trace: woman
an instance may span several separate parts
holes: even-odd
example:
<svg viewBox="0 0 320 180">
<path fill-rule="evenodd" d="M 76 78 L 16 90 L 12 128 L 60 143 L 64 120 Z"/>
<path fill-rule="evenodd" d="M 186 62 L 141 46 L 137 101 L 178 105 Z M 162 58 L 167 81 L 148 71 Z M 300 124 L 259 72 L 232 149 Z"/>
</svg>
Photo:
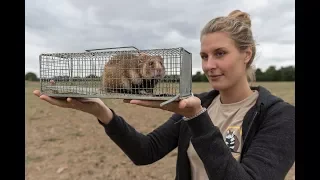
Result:
<svg viewBox="0 0 320 180">
<path fill-rule="evenodd" d="M 147 135 L 140 134 L 122 118 L 109 108 L 99 99 L 94 98 L 78 100 L 69 98 L 65 101 L 51 98 L 40 94 L 38 90 L 34 91 L 35 95 L 50 103 L 61 107 L 77 109 L 94 115 L 105 129 L 106 134 L 117 144 L 136 165 L 145 165 L 153 163 L 162 158 L 178 146 L 178 152 L 176 172 L 176 179 L 186 180 L 225 179 L 239 179 L 243 180 L 250 179 L 284 179 L 294 162 L 295 158 L 295 107 L 285 102 L 281 99 L 273 95 L 263 87 L 250 87 L 249 81 L 254 80 L 254 74 L 251 65 L 256 53 L 256 49 L 251 30 L 251 22 L 248 13 L 235 10 L 226 17 L 218 17 L 208 22 L 201 32 L 201 48 L 202 68 L 211 85 L 214 90 L 193 96 L 179 102 L 169 104 L 161 108 L 175 113 L 162 125 Z M 125 102 L 152 108 L 160 108 L 160 102 L 132 100 Z"/>
</svg>

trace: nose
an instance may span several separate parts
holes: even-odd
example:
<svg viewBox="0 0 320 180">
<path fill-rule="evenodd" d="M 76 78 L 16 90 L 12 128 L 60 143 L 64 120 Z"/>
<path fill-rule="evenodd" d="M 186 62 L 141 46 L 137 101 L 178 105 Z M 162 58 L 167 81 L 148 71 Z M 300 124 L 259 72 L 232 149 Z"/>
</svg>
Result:
<svg viewBox="0 0 320 180">
<path fill-rule="evenodd" d="M 155 75 L 155 76 L 159 76 L 163 73 L 163 69 L 161 68 L 155 68 L 155 73 L 154 71 Z"/>
<path fill-rule="evenodd" d="M 156 73 L 157 72 L 161 72 L 162 70 L 162 68 L 155 68 Z"/>
<path fill-rule="evenodd" d="M 204 64 L 205 69 L 209 69 L 207 70 L 212 69 L 216 69 L 217 67 L 217 63 L 214 59 L 209 56 L 207 60 L 207 61 L 202 62 L 204 63 Z"/>
</svg>

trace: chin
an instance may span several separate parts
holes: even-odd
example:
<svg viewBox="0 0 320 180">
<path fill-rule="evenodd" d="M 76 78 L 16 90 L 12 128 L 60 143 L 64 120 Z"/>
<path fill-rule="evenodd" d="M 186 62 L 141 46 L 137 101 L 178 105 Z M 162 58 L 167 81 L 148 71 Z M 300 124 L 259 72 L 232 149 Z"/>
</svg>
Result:
<svg viewBox="0 0 320 180">
<path fill-rule="evenodd" d="M 210 83 L 212 88 L 215 90 L 222 91 L 228 88 L 229 86 L 223 83 L 219 82 L 208 82 Z"/>
</svg>

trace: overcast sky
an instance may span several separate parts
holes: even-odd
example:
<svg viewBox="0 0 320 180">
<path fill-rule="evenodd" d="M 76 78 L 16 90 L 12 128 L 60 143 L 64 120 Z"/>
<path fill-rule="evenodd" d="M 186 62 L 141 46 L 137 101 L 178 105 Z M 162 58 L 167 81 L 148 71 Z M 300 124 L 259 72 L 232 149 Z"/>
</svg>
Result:
<svg viewBox="0 0 320 180">
<path fill-rule="evenodd" d="M 26 48 L 26 72 L 33 72 L 39 75 L 39 54 L 50 52 L 82 52 L 86 49 L 133 45 L 140 49 L 182 47 L 193 53 L 193 73 L 201 69 L 201 60 L 199 56 L 200 45 L 199 38 L 200 31 L 206 22 L 217 16 L 224 16 L 236 8 L 247 12 L 251 15 L 253 32 L 258 44 L 255 66 L 264 70 L 271 65 L 279 67 L 295 64 L 295 10 L 294 0 L 258 0 L 227 0 L 223 1 L 211 0 L 193 0 L 188 2 L 180 0 L 142 0 L 138 1 L 120 0 L 113 1 L 99 0 L 26 0 L 25 24 Z"/>
</svg>

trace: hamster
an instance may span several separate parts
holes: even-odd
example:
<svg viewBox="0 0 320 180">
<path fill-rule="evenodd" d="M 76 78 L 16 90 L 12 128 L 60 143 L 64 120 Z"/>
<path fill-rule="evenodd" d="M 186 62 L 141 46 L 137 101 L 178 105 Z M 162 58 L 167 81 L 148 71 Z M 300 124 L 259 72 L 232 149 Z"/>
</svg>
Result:
<svg viewBox="0 0 320 180">
<path fill-rule="evenodd" d="M 164 59 L 160 56 L 151 56 L 146 54 L 142 54 L 137 55 L 133 54 L 126 54 L 116 55 L 110 58 L 110 60 L 106 63 L 104 67 L 103 78 L 103 88 L 106 92 L 110 92 L 132 94 L 142 94 L 149 95 L 153 93 L 153 89 L 165 75 Z"/>
</svg>

